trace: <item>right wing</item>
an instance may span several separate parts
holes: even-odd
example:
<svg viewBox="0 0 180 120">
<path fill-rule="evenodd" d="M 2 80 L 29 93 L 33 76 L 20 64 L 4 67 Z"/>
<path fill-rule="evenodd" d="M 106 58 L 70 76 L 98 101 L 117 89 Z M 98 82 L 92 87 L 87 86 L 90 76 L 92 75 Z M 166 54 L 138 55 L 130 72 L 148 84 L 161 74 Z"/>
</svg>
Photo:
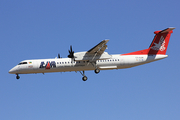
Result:
<svg viewBox="0 0 180 120">
<path fill-rule="evenodd" d="M 110 40 L 104 40 L 102 41 L 94 47 L 88 51 L 87 50 L 87 54 L 95 54 L 100 55 L 104 52 L 107 47 L 106 43 Z"/>
</svg>

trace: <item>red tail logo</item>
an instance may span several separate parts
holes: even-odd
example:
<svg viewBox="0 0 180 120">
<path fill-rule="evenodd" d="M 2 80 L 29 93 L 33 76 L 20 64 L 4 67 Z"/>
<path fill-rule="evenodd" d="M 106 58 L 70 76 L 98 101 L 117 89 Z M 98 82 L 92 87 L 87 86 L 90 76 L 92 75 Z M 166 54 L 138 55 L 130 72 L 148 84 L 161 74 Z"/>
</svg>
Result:
<svg viewBox="0 0 180 120">
<path fill-rule="evenodd" d="M 164 37 L 162 35 L 158 44 L 156 43 L 153 44 L 155 45 L 150 48 L 151 49 L 158 51 L 158 50 L 163 51 L 166 49 L 165 44 Z"/>
<path fill-rule="evenodd" d="M 176 29 L 174 28 L 167 28 L 167 29 L 160 31 L 155 31 L 154 34 L 156 34 L 149 48 L 147 49 L 134 52 L 126 54 L 122 54 L 125 55 L 135 55 L 148 54 L 153 55 L 157 54 L 161 54 L 165 55 L 166 53 L 166 52 L 168 45 L 171 34 L 172 32 L 173 34 L 173 29 Z"/>
<path fill-rule="evenodd" d="M 166 52 L 168 45 L 171 34 L 172 33 L 174 32 L 172 30 L 176 28 L 167 28 L 167 29 L 160 31 L 155 31 L 154 33 L 156 34 L 152 43 L 149 48 L 149 53 L 147 54 L 164 54 L 165 56 Z"/>
</svg>

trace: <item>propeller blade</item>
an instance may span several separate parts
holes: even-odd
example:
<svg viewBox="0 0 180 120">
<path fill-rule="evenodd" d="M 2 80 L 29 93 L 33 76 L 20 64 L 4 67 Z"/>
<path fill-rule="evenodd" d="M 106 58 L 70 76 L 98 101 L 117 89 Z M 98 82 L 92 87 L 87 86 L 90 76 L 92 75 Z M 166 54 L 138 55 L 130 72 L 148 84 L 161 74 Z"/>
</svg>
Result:
<svg viewBox="0 0 180 120">
<path fill-rule="evenodd" d="M 72 44 L 70 47 L 70 51 L 72 52 Z"/>
<path fill-rule="evenodd" d="M 69 53 L 68 57 L 70 58 L 74 58 L 74 51 L 72 49 L 72 44 L 70 47 L 70 50 L 68 50 Z"/>
</svg>

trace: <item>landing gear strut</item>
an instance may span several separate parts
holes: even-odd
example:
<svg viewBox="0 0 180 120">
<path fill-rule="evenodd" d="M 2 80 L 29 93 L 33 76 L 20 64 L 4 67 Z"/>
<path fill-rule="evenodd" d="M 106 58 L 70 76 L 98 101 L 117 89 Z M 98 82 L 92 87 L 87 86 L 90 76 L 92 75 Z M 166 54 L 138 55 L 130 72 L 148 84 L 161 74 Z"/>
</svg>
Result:
<svg viewBox="0 0 180 120">
<path fill-rule="evenodd" d="M 20 77 L 17 73 L 16 79 L 19 79 Z"/>
<path fill-rule="evenodd" d="M 94 72 L 95 72 L 97 75 L 100 71 L 97 66 L 96 63 L 97 62 L 91 62 L 91 63 L 95 68 Z"/>
<path fill-rule="evenodd" d="M 83 81 L 86 81 L 88 79 L 86 75 L 85 77 L 85 72 L 83 70 L 83 74 L 81 71 L 79 71 L 83 77 L 82 78 Z"/>
</svg>

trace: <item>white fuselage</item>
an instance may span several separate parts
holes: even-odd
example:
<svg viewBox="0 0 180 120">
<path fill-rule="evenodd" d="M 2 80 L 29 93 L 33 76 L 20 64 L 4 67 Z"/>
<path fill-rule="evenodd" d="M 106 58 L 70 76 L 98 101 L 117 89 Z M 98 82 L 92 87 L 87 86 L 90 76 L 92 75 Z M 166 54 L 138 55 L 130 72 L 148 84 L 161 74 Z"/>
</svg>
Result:
<svg viewBox="0 0 180 120">
<path fill-rule="evenodd" d="M 95 70 L 95 66 L 93 65 L 91 61 L 74 61 L 73 59 L 69 58 L 57 58 L 53 59 L 43 59 L 29 60 L 25 60 L 20 63 L 22 64 L 17 65 L 10 70 L 9 73 L 14 74 L 20 74 L 39 73 L 58 72 L 77 71 Z M 167 57 L 169 55 L 122 55 L 119 54 L 115 55 L 111 55 L 111 57 L 110 59 L 98 60 L 96 62 L 96 67 L 101 70 L 118 69 L 128 68 L 140 65 L 158 60 L 162 59 Z"/>
</svg>

